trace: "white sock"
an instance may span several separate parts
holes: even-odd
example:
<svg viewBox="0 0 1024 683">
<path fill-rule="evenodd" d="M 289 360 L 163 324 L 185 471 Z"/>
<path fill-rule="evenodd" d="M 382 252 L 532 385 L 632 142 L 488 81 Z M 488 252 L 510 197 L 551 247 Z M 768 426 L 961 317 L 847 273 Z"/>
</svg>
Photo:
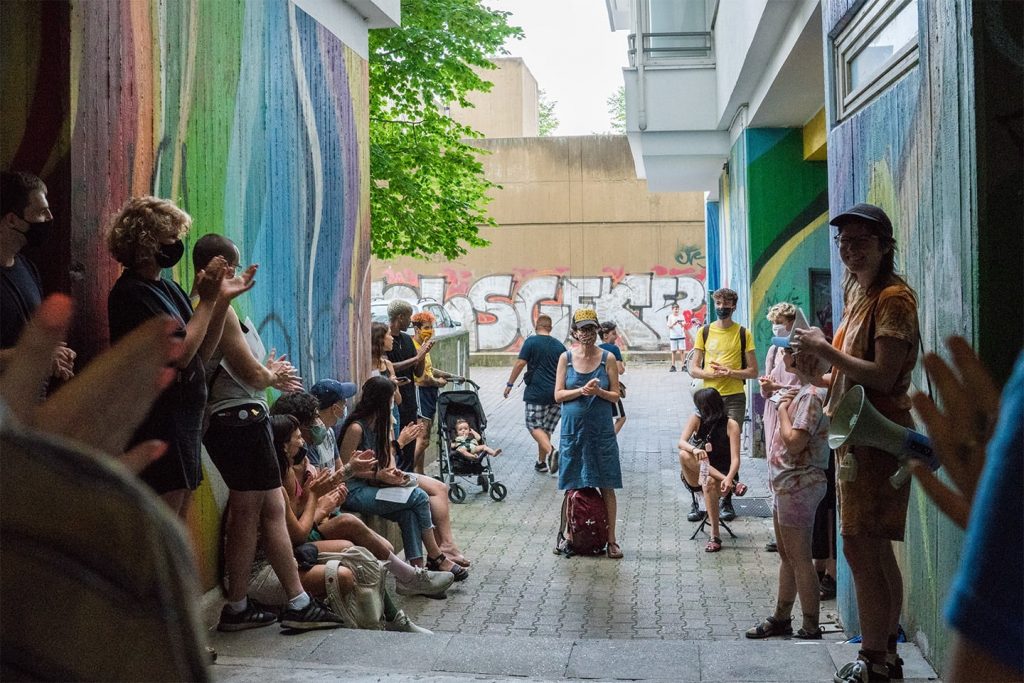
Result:
<svg viewBox="0 0 1024 683">
<path fill-rule="evenodd" d="M 243 612 L 246 608 L 248 604 L 247 596 L 245 596 L 239 601 L 234 602 L 230 601 L 227 602 L 227 606 L 230 611 L 236 614 Z"/>
<path fill-rule="evenodd" d="M 288 609 L 300 610 L 305 609 L 311 602 L 309 595 L 305 592 L 301 592 L 298 596 L 289 600 L 288 605 Z"/>
<path fill-rule="evenodd" d="M 407 563 L 392 552 L 389 556 L 388 561 L 388 568 L 398 581 L 407 582 L 415 578 L 416 572 L 416 568 Z"/>
</svg>

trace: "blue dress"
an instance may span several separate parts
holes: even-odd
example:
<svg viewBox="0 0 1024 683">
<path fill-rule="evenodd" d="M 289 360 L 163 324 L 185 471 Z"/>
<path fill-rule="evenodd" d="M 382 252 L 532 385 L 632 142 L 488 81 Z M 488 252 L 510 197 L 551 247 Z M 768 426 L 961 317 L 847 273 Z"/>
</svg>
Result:
<svg viewBox="0 0 1024 683">
<path fill-rule="evenodd" d="M 602 488 L 622 488 L 622 481 L 619 454 L 612 414 L 614 404 L 597 396 L 582 396 L 574 400 L 562 402 L 561 433 L 559 447 L 559 490 L 591 487 Z M 603 350 L 600 362 L 596 369 L 588 373 L 580 373 L 573 368 L 571 351 L 567 351 L 566 389 L 579 389 L 593 378 L 597 378 L 602 389 L 609 390 L 610 380 L 606 367 L 609 352 Z"/>
</svg>

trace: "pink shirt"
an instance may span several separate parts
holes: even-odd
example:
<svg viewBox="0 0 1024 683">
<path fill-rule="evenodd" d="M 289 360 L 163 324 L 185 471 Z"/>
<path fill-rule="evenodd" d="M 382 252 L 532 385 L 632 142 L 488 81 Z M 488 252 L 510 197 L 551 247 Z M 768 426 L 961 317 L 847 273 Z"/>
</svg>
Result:
<svg viewBox="0 0 1024 683">
<path fill-rule="evenodd" d="M 772 346 L 768 353 L 766 361 L 767 369 L 767 375 L 773 382 L 785 386 L 800 387 L 800 382 L 796 375 L 785 369 L 784 354 L 779 347 Z M 766 447 L 770 448 L 778 428 L 778 409 L 777 404 L 770 400 L 766 400 L 764 410 L 764 434 Z"/>
</svg>

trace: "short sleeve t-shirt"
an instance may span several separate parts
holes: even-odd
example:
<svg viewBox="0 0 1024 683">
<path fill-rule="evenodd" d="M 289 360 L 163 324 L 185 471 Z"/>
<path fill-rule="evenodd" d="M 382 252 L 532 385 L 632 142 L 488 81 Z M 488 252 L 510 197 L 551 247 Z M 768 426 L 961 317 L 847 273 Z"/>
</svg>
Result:
<svg viewBox="0 0 1024 683">
<path fill-rule="evenodd" d="M 414 414 L 416 410 L 416 389 L 414 383 L 414 364 L 404 369 L 395 371 L 396 377 L 406 377 L 411 381 L 399 387 L 402 398 L 402 402 L 398 409 L 404 414 Z M 397 335 L 393 335 L 393 349 L 387 353 L 387 358 L 394 364 L 413 358 L 416 354 L 416 349 L 412 337 L 402 331 Z"/>
<path fill-rule="evenodd" d="M 685 338 L 685 318 L 680 314 L 670 314 L 667 318 L 666 322 L 668 329 L 670 339 L 674 339 L 676 340 Z"/>
<path fill-rule="evenodd" d="M 851 356 L 867 360 L 873 358 L 875 338 L 889 337 L 905 341 L 910 347 L 892 390 L 886 394 L 864 387 L 867 398 L 879 412 L 890 419 L 907 419 L 911 405 L 909 392 L 912 371 L 916 363 L 919 333 L 916 301 L 912 292 L 906 285 L 898 283 L 870 293 L 860 289 L 847 304 L 842 323 L 836 333 L 833 343 L 834 347 Z M 837 368 L 832 374 L 832 381 L 826 411 L 830 416 L 841 399 L 856 383 Z"/>
<path fill-rule="evenodd" d="M 793 429 L 807 432 L 809 437 L 806 447 L 800 452 L 791 452 L 786 449 L 779 429 L 774 433 L 769 452 L 768 467 L 775 491 L 792 491 L 804 488 L 805 475 L 813 469 L 824 470 L 828 467 L 829 447 L 827 441 L 829 421 L 823 414 L 825 390 L 809 385 L 804 385 L 788 407 Z M 816 483 L 821 481 L 820 474 L 815 473 L 807 482 Z"/>
<path fill-rule="evenodd" d="M 39 275 L 34 265 L 21 254 L 16 254 L 14 264 L 10 267 L 0 267 L 0 348 L 10 348 L 15 346 L 24 327 L 42 301 L 42 293 Z"/>
<path fill-rule="evenodd" d="M 526 339 L 519 353 L 518 358 L 527 362 L 527 369 L 525 377 L 526 387 L 523 400 L 527 403 L 537 405 L 550 405 L 555 403 L 554 394 L 555 382 L 559 358 L 565 351 L 565 345 L 550 335 L 536 334 Z"/>
<path fill-rule="evenodd" d="M 704 351 L 704 369 L 710 370 L 712 362 L 737 370 L 742 367 L 740 334 L 741 325 L 734 323 L 724 330 L 716 324 L 710 324 L 706 344 L 703 335 L 703 328 L 697 332 L 694 345 L 695 349 Z M 714 388 L 723 396 L 744 393 L 744 381 L 733 377 L 703 379 L 703 387 Z M 749 329 L 746 329 L 746 352 L 755 350 L 753 337 Z"/>
<path fill-rule="evenodd" d="M 622 362 L 623 358 L 621 352 L 621 351 L 617 345 L 612 343 L 603 343 L 599 345 L 599 348 L 606 350 L 613 354 L 617 361 Z"/>
</svg>

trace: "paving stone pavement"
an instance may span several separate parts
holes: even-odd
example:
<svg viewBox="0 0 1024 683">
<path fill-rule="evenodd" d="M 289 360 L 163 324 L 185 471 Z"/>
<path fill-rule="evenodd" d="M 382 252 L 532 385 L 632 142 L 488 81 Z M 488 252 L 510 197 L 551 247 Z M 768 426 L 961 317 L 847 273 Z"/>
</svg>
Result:
<svg viewBox="0 0 1024 683">
<path fill-rule="evenodd" d="M 453 506 L 452 518 L 457 540 L 473 562 L 469 579 L 450 588 L 447 599 L 400 598 L 402 607 L 416 623 L 436 631 L 433 637 L 342 629 L 286 636 L 273 627 L 233 634 L 210 633 L 210 642 L 221 654 L 213 673 L 219 681 L 415 681 L 520 680 L 828 681 L 837 667 L 855 657 L 857 646 L 838 642 L 848 637 L 834 626 L 834 601 L 822 604 L 822 621 L 831 631 L 822 642 L 745 640 L 742 632 L 773 610 L 778 556 L 763 550 L 771 535 L 769 519 L 741 516 L 731 526 L 739 538 L 726 538 L 721 553 L 704 553 L 705 536 L 688 539 L 695 526 L 685 520 L 691 500 L 679 481 L 676 445 L 682 424 L 693 411 L 686 373 L 668 373 L 663 365 L 633 366 L 628 370 L 627 424 L 618 436 L 625 484 L 619 495 L 618 534 L 626 559 L 556 556 L 551 552 L 558 527 L 560 498 L 555 477 L 534 473 L 536 447 L 523 426 L 522 386 L 517 386 L 509 399 L 501 399 L 508 368 L 472 368 L 488 418 L 487 441 L 505 451 L 494 463 L 496 477 L 509 488 L 504 502 L 494 502 L 472 482 L 464 482 L 470 492 L 465 503 Z M 744 500 L 768 497 L 764 460 L 744 458 L 740 474 L 751 489 Z M 936 680 L 935 674 L 914 645 L 900 645 L 908 681 Z"/>
</svg>

